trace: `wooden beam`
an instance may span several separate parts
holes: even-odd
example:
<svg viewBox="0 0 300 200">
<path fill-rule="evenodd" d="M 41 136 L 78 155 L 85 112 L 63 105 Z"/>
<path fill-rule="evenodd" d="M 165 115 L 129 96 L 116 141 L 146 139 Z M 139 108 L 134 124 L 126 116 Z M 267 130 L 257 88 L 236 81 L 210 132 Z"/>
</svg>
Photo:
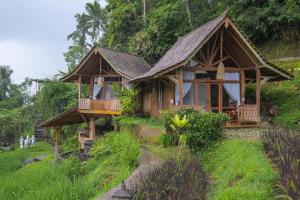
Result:
<svg viewBox="0 0 300 200">
<path fill-rule="evenodd" d="M 261 104 L 260 100 L 261 84 L 261 73 L 259 68 L 257 68 L 256 71 L 256 98 L 257 112 L 258 120 L 257 118 L 257 123 L 259 124 L 261 123 L 260 110 L 260 102 Z"/>
<path fill-rule="evenodd" d="M 245 83 L 246 85 L 245 80 L 245 72 L 243 71 L 241 71 L 240 76 L 241 83 L 240 85 L 241 89 L 240 87 L 241 97 L 241 105 L 244 105 L 245 103 Z"/>
<path fill-rule="evenodd" d="M 197 65 L 193 67 L 184 67 L 182 68 L 186 71 L 196 71 L 200 70 L 205 71 L 217 71 L 217 67 L 212 67 L 206 66 L 202 67 L 201 65 Z M 235 72 L 243 71 L 256 70 L 257 67 L 252 66 L 250 67 L 235 66 L 235 67 L 233 66 L 231 67 L 227 66 L 229 67 L 225 67 L 225 71 L 230 71 L 228 72 L 234 71 L 232 72 L 237 71 Z"/>
<path fill-rule="evenodd" d="M 218 101 L 219 105 L 218 103 L 218 109 L 219 113 L 222 113 L 223 103 L 223 82 L 221 79 L 218 85 L 219 87 L 218 93 L 219 103 Z"/>
<path fill-rule="evenodd" d="M 81 96 L 81 86 L 82 78 L 80 74 L 78 82 L 78 102 L 80 100 Z"/>
<path fill-rule="evenodd" d="M 223 57 L 223 58 L 218 60 L 213 63 L 212 62 L 212 66 L 215 66 L 216 64 L 220 64 L 219 63 L 224 61 L 230 58 L 230 56 L 227 56 Z"/>
<path fill-rule="evenodd" d="M 180 106 L 184 105 L 183 104 L 183 70 L 181 66 L 179 73 L 179 84 L 178 86 L 179 92 Z"/>
</svg>

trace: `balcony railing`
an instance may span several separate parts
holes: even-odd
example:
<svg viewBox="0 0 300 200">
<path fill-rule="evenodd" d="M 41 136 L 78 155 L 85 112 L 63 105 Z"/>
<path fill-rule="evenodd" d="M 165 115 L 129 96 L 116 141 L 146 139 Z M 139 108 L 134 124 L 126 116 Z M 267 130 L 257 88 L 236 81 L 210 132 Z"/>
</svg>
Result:
<svg viewBox="0 0 300 200">
<path fill-rule="evenodd" d="M 81 110 L 85 110 L 102 111 L 120 111 L 120 101 L 118 100 L 94 100 L 87 98 L 81 98 L 79 101 L 79 109 Z"/>
</svg>

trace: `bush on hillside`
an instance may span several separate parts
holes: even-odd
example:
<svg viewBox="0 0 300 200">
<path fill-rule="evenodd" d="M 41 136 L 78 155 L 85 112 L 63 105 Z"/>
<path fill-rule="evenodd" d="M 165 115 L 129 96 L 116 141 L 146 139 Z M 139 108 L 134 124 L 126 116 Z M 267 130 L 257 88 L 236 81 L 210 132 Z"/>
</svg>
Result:
<svg viewBox="0 0 300 200">
<path fill-rule="evenodd" d="M 188 200 L 197 199 L 201 200 L 204 199 L 209 185 L 208 177 L 202 169 L 199 160 L 195 159 L 186 159 L 177 161 L 173 159 L 169 159 L 160 166 L 154 169 L 147 174 L 143 176 L 138 180 L 132 184 L 134 189 L 136 193 L 134 197 L 135 200 L 149 200 L 172 199 L 183 199 Z"/>
<path fill-rule="evenodd" d="M 280 177 L 280 188 L 281 194 L 287 196 L 283 199 L 300 199 L 300 167 L 299 163 L 300 157 L 300 135 L 288 130 L 282 130 L 275 129 L 273 130 L 265 130 L 262 135 L 263 142 L 265 151 L 271 157 L 273 161 L 276 165 L 279 171 Z"/>
<path fill-rule="evenodd" d="M 188 127 L 187 130 L 187 140 L 189 146 L 194 150 L 200 149 L 211 143 L 221 140 L 224 136 L 224 126 L 229 119 L 228 115 L 223 113 L 207 113 L 195 112 L 191 114 L 190 114 L 189 118 L 190 122 Z"/>
<path fill-rule="evenodd" d="M 228 115 L 221 113 L 214 113 L 198 112 L 192 109 L 181 109 L 177 111 L 166 111 L 162 112 L 162 118 L 164 122 L 166 130 L 166 133 L 172 135 L 172 129 L 170 128 L 172 124 L 172 120 L 175 114 L 179 114 L 179 117 L 187 116 L 189 120 L 189 124 L 188 124 L 186 132 L 187 136 L 187 143 L 189 147 L 195 150 L 203 148 L 204 146 L 217 141 L 224 137 L 224 130 L 223 128 L 225 124 L 229 119 Z M 165 138 L 160 139 L 163 141 L 163 139 L 166 140 Z M 161 137 L 166 137 L 165 135 Z"/>
</svg>

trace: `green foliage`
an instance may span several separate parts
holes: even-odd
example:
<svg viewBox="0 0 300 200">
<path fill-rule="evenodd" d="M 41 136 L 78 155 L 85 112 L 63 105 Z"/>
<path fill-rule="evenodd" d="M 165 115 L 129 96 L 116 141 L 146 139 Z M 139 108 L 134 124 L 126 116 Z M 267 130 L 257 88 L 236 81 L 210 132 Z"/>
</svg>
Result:
<svg viewBox="0 0 300 200">
<path fill-rule="evenodd" d="M 113 118 L 113 121 L 120 124 L 121 125 L 143 125 L 154 128 L 159 128 L 163 127 L 163 124 L 161 120 L 157 118 L 150 118 L 134 116 L 130 117 L 131 116 L 120 116 Z"/>
<path fill-rule="evenodd" d="M 42 119 L 48 119 L 77 105 L 78 97 L 78 92 L 75 85 L 73 84 L 64 83 L 56 80 L 46 80 L 48 81 L 44 81 L 42 89 L 34 98 L 34 103 L 36 107 L 38 112 Z"/>
<path fill-rule="evenodd" d="M 62 162 L 61 164 L 55 165 L 53 161 L 54 156 L 51 152 L 51 148 L 49 144 L 43 143 L 37 143 L 36 147 L 25 150 L 19 148 L 15 151 L 0 153 L 0 184 L 1 182 L 0 195 L 0 199 L 22 199 L 26 200 L 39 199 L 52 200 L 53 198 L 62 200 L 77 199 L 89 199 L 95 196 L 97 190 L 91 186 L 85 183 L 84 179 L 79 176 L 80 170 L 80 164 L 78 160 L 73 158 Z M 41 155 L 41 154 L 46 155 L 46 158 L 42 161 L 24 166 L 22 163 L 25 159 Z"/>
<path fill-rule="evenodd" d="M 54 165 L 54 155 L 52 154 L 50 145 L 45 143 L 37 143 L 36 147 L 25 150 L 19 149 L 9 152 L 0 152 L 0 199 L 23 199 L 25 200 L 40 199 L 50 200 L 55 199 L 67 200 L 74 199 L 91 199 L 107 191 L 113 187 L 119 184 L 130 175 L 136 166 L 139 155 L 140 147 L 139 143 L 132 135 L 125 133 L 110 133 L 98 140 L 93 148 L 93 157 L 87 160 L 85 165 L 81 165 L 77 158 L 73 157 Z M 46 158 L 42 161 L 23 166 L 23 161 L 28 158 L 33 158 L 40 155 L 46 155 Z"/>
<path fill-rule="evenodd" d="M 299 125 L 300 117 L 300 104 L 299 100 L 300 96 L 300 78 L 299 74 L 297 74 L 295 69 L 295 79 L 291 80 L 282 82 L 267 83 L 263 85 L 261 93 L 262 105 L 262 111 L 267 115 L 269 115 L 269 111 L 272 106 L 278 106 L 278 114 L 275 116 L 273 116 L 272 122 L 278 125 L 288 128 L 296 129 L 300 128 L 300 123 Z M 283 62 L 288 68 L 293 69 L 300 68 L 300 62 L 291 61 L 296 65 L 292 64 L 293 67 L 291 68 L 290 62 Z"/>
<path fill-rule="evenodd" d="M 166 148 L 167 147 L 172 146 L 173 142 L 173 137 L 169 134 L 162 134 L 159 139 L 159 143 L 162 147 Z"/>
<path fill-rule="evenodd" d="M 34 115 L 34 107 L 31 105 L 27 105 L 20 108 L 18 108 L 11 110 L 0 110 L 0 146 L 2 142 L 3 143 L 11 144 L 15 142 L 17 138 L 21 135 L 25 136 L 26 135 L 30 135 L 33 133 L 35 116 Z"/>
<path fill-rule="evenodd" d="M 122 87 L 116 84 L 114 84 L 113 87 L 113 89 L 120 100 L 121 108 L 122 113 L 127 115 L 132 116 L 135 114 L 138 109 L 140 105 L 138 100 L 139 90 L 135 88 L 132 88 Z"/>
<path fill-rule="evenodd" d="M 300 170 L 299 166 L 300 152 L 300 137 L 299 133 L 294 132 L 286 130 L 270 129 L 263 132 L 262 137 L 264 148 L 266 152 L 271 158 L 273 162 L 279 170 L 280 178 L 279 189 L 281 196 L 286 196 L 286 199 L 300 199 L 300 176 L 299 178 Z"/>
<path fill-rule="evenodd" d="M 229 119 L 228 115 L 223 113 L 207 113 L 195 112 L 189 115 L 190 122 L 187 130 L 188 144 L 192 149 L 197 150 L 195 149 L 200 149 L 214 142 L 221 140 L 224 136 L 224 126 L 225 124 Z"/>
<path fill-rule="evenodd" d="M 83 170 L 88 173 L 86 177 L 86 181 L 91 184 L 95 186 L 99 189 L 101 194 L 107 191 L 113 187 L 119 184 L 130 175 L 137 165 L 138 158 L 140 153 L 140 145 L 136 138 L 132 135 L 128 133 L 122 133 L 112 132 L 107 134 L 102 138 L 96 141 L 91 150 L 92 157 L 84 168 Z"/>
<path fill-rule="evenodd" d="M 213 142 L 216 142 L 224 137 L 224 131 L 223 129 L 224 125 L 229 119 L 227 115 L 222 113 L 204 113 L 198 112 L 192 109 L 181 109 L 177 111 L 164 111 L 161 113 L 165 126 L 167 134 L 173 135 L 173 144 L 177 144 L 179 139 L 179 134 L 175 133 L 173 129 L 171 128 L 174 121 L 174 116 L 179 119 L 185 116 L 188 120 L 188 124 L 186 128 L 187 143 L 192 150 L 200 149 Z M 183 134 L 186 131 L 182 131 Z"/>
<path fill-rule="evenodd" d="M 236 199 L 251 200 L 253 199 L 258 200 L 275 199 L 275 192 L 273 189 L 278 181 L 278 174 L 273 170 L 271 165 L 262 150 L 262 146 L 261 144 L 245 141 L 231 140 L 227 140 L 218 144 L 205 149 L 200 156 L 205 169 L 212 179 L 212 184 L 208 195 L 208 199 L 213 200 L 221 200 L 225 199 L 232 200 Z"/>
</svg>

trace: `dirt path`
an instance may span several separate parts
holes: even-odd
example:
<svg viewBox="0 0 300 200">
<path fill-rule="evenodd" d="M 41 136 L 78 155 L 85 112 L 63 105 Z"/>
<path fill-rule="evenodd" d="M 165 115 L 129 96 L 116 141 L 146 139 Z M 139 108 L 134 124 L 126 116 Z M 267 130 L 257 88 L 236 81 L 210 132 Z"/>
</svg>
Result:
<svg viewBox="0 0 300 200">
<path fill-rule="evenodd" d="M 159 158 L 147 149 L 147 147 L 143 146 L 141 148 L 141 156 L 139 160 L 139 166 L 125 182 L 126 186 L 128 189 L 132 189 L 131 187 L 131 183 L 137 180 L 141 175 L 146 174 L 148 173 L 150 169 L 161 164 L 161 159 Z M 118 185 L 110 190 L 99 198 L 96 199 L 99 200 L 112 200 L 112 196 L 117 190 L 121 189 L 121 185 Z"/>
</svg>

